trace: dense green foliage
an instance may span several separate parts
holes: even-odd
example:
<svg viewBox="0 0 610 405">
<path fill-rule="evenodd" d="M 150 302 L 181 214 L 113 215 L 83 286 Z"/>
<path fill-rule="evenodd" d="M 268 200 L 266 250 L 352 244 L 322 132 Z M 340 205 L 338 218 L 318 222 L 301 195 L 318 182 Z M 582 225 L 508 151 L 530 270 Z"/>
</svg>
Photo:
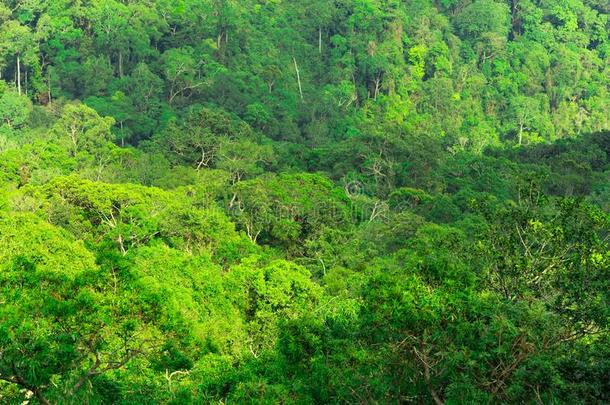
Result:
<svg viewBox="0 0 610 405">
<path fill-rule="evenodd" d="M 2 0 L 0 10 L 0 403 L 82 404 L 321 403 L 610 403 L 610 7 L 605 0 Z"/>
</svg>

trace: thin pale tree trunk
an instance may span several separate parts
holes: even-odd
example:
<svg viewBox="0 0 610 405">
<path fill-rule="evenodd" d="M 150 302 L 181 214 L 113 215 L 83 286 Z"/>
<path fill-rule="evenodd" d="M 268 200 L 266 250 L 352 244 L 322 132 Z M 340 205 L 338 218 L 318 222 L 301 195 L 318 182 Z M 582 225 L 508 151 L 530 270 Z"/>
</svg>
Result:
<svg viewBox="0 0 610 405">
<path fill-rule="evenodd" d="M 20 56 L 21 55 L 17 54 L 17 80 L 18 94 L 20 95 L 22 94 L 21 85 L 21 74 L 20 69 L 21 71 L 20 60 Z"/>
<path fill-rule="evenodd" d="M 295 57 L 293 57 L 293 60 L 297 77 L 297 81 L 299 89 L 300 97 L 303 102 L 304 99 L 300 75 L 300 73 L 297 62 Z"/>
<path fill-rule="evenodd" d="M 322 54 L 322 27 L 319 27 L 319 35 L 318 42 L 319 54 Z"/>
<path fill-rule="evenodd" d="M 51 103 L 52 101 L 51 81 L 51 73 L 49 69 L 48 74 L 48 103 Z"/>
</svg>

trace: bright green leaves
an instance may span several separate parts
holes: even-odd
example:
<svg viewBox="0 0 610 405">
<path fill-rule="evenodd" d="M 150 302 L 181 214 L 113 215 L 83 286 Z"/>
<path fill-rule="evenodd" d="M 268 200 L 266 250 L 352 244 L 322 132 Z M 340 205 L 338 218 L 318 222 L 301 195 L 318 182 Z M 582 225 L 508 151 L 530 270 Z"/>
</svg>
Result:
<svg viewBox="0 0 610 405">
<path fill-rule="evenodd" d="M 286 261 L 275 261 L 267 264 L 254 260 L 250 260 L 231 270 L 227 277 L 227 284 L 233 287 L 229 290 L 236 303 L 246 315 L 247 325 L 249 332 L 248 348 L 255 357 L 273 348 L 276 343 L 280 329 L 280 321 L 297 319 L 306 315 L 315 309 L 322 294 L 321 288 L 311 280 L 311 275 L 307 269 Z"/>
<path fill-rule="evenodd" d="M 244 329 L 239 327 L 242 321 L 237 308 L 232 305 L 230 296 L 224 286 L 220 267 L 211 262 L 210 258 L 205 256 L 194 256 L 159 244 L 137 250 L 129 270 L 129 285 L 125 287 L 135 303 L 140 306 L 145 317 L 156 323 L 185 353 L 192 361 L 207 353 L 240 353 L 241 348 L 239 342 L 245 340 Z"/>
<path fill-rule="evenodd" d="M 31 194 L 47 201 L 43 209 L 54 223 L 68 229 L 75 234 L 118 254 L 125 255 L 132 249 L 148 244 L 155 240 L 161 240 L 169 245 L 190 252 L 198 252 L 205 251 L 218 254 L 222 257 L 226 254 L 234 258 L 237 252 L 250 250 L 249 243 L 240 237 L 225 215 L 215 209 L 205 210 L 193 207 L 191 200 L 178 192 L 174 194 L 157 189 L 131 185 L 110 185 L 92 182 L 72 177 L 57 178 L 42 188 L 29 190 Z"/>
<path fill-rule="evenodd" d="M 265 164 L 270 165 L 274 159 L 274 153 L 271 145 L 260 145 L 250 140 L 244 139 L 230 140 L 221 142 L 218 151 L 218 160 L 217 167 L 230 173 L 232 183 L 236 183 L 248 178 L 252 178 L 263 173 Z"/>
<path fill-rule="evenodd" d="M 73 157 L 78 152 L 85 151 L 93 154 L 97 152 L 101 149 L 106 148 L 111 139 L 111 129 L 115 121 L 111 118 L 102 118 L 93 110 L 85 105 L 77 104 L 67 104 L 60 118 L 54 126 L 52 131 L 62 143 L 65 143 Z"/>
<path fill-rule="evenodd" d="M 202 90 L 202 87 L 206 85 L 206 81 L 201 79 L 202 75 L 203 63 L 195 58 L 193 54 L 194 50 L 189 47 L 170 49 L 162 56 L 165 78 L 169 85 L 168 104 L 173 104 L 178 97 L 187 98 L 193 93 Z"/>
<path fill-rule="evenodd" d="M 334 187 L 328 180 L 318 175 L 300 174 L 296 175 L 267 176 L 239 183 L 233 188 L 235 196 L 229 207 L 231 215 L 239 226 L 245 231 L 251 240 L 282 246 L 290 251 L 302 248 L 299 244 L 310 238 L 314 238 L 321 230 L 323 226 L 339 226 L 349 221 L 349 203 L 343 191 Z"/>
<path fill-rule="evenodd" d="M 183 120 L 171 120 L 164 132 L 155 138 L 158 143 L 166 147 L 165 152 L 170 154 L 170 158 L 193 166 L 198 170 L 205 168 L 218 168 L 227 170 L 231 176 L 233 183 L 260 173 L 263 165 L 273 162 L 273 152 L 270 146 L 258 144 L 254 131 L 247 123 L 221 110 L 206 108 L 194 107 Z"/>
<path fill-rule="evenodd" d="M 493 35 L 505 38 L 508 34 L 510 27 L 510 16 L 508 7 L 505 4 L 491 0 L 478 0 L 465 7 L 460 13 L 456 22 L 458 28 L 463 35 L 479 39 L 487 35 Z"/>
<path fill-rule="evenodd" d="M 18 129 L 22 127 L 27 123 L 29 116 L 32 111 L 32 104 L 26 96 L 22 95 L 21 96 L 15 91 L 2 84 L 0 91 L 0 121 L 2 124 L 10 129 Z"/>
<path fill-rule="evenodd" d="M 0 220 L 0 242 L 2 249 L 0 256 L 0 315 L 2 322 L 0 329 L 0 377 L 32 391 L 41 398 L 40 390 L 47 386 L 55 375 L 66 373 L 81 362 L 87 339 L 93 337 L 93 324 L 103 325 L 96 312 L 99 299 L 96 291 L 97 268 L 92 254 L 85 249 L 82 243 L 74 241 L 68 234 L 53 227 L 30 215 L 1 215 Z M 90 342 L 97 347 L 100 342 Z"/>
<path fill-rule="evenodd" d="M 34 73 L 34 79 L 37 79 L 36 74 L 39 74 L 40 64 L 38 53 L 38 45 L 29 27 L 21 24 L 14 20 L 8 20 L 0 25 L 0 69 L 4 70 L 8 65 L 14 68 L 15 76 L 15 86 L 19 95 L 27 93 L 27 89 L 25 79 L 27 70 L 32 70 Z"/>
<path fill-rule="evenodd" d="M 41 398 L 81 396 L 85 387 L 93 397 L 103 390 L 104 381 L 121 381 L 124 375 L 120 370 L 132 364 L 139 364 L 144 355 L 158 373 L 179 371 L 186 373 L 201 356 L 227 355 L 239 357 L 251 352 L 242 342 L 247 342 L 248 328 L 239 326 L 245 316 L 234 303 L 235 283 L 223 281 L 222 268 L 254 251 L 254 247 L 235 232 L 232 224 L 219 212 L 202 210 L 192 207 L 190 201 L 162 191 L 135 186 L 106 185 L 68 177 L 55 179 L 43 187 L 29 187 L 27 194 L 46 201 L 38 213 L 66 230 L 61 230 L 32 215 L 11 214 L 0 219 L 0 262 L 0 311 L 5 322 L 0 333 L 0 344 L 5 355 L 0 361 L 0 370 L 5 380 L 32 391 Z M 298 298 L 311 292 L 314 302 L 318 293 L 307 277 L 306 270 L 280 267 L 277 271 L 270 268 L 266 274 L 275 274 L 267 287 L 254 279 L 253 286 L 272 303 L 286 307 L 286 316 L 292 316 L 303 303 Z M 265 330 L 274 328 L 277 320 L 265 318 Z M 69 232 L 79 235 L 85 242 L 75 242 Z M 286 282 L 294 279 L 294 296 Z M 96 258 L 85 246 L 95 249 Z"/>
<path fill-rule="evenodd" d="M 7 266 L 14 269 L 28 270 L 42 277 L 48 277 L 51 282 L 55 277 L 59 281 L 73 279 L 76 275 L 95 268 L 94 262 L 91 255 L 82 244 L 71 241 L 67 235 L 47 224 L 38 220 L 31 216 L 21 215 L 8 216 L 4 215 L 2 219 L 0 237 L 3 248 L 0 254 L 0 260 Z M 33 279 L 29 287 L 33 287 L 37 284 Z M 2 273 L 7 274 L 8 269 Z"/>
<path fill-rule="evenodd" d="M 411 70 L 411 74 L 415 80 L 419 80 L 423 79 L 425 72 L 425 61 L 428 51 L 425 45 L 417 45 L 408 50 L 408 55 L 409 61 L 412 65 Z"/>
</svg>

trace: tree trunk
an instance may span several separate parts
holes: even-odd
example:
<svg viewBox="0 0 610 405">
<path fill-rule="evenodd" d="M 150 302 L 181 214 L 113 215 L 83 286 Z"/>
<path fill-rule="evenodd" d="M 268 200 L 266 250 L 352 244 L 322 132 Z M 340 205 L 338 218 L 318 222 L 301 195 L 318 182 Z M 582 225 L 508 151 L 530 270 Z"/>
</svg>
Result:
<svg viewBox="0 0 610 405">
<path fill-rule="evenodd" d="M 511 30 L 509 34 L 509 40 L 513 40 L 520 35 L 521 31 L 520 24 L 517 13 L 518 13 L 517 7 L 518 7 L 519 0 L 510 0 L 511 18 Z"/>
<path fill-rule="evenodd" d="M 319 34 L 318 43 L 319 53 L 321 56 L 322 52 L 322 27 L 319 27 Z"/>
<path fill-rule="evenodd" d="M 21 75 L 20 68 L 21 70 L 20 61 L 20 56 L 18 52 L 17 57 L 17 73 L 16 71 L 17 76 L 17 80 L 18 94 L 20 95 L 22 94 L 21 87 Z"/>
<path fill-rule="evenodd" d="M 301 82 L 300 73 L 297 62 L 295 57 L 293 57 L 293 60 L 297 77 L 297 81 L 300 95 L 301 100 L 303 101 L 304 99 Z"/>
<path fill-rule="evenodd" d="M 49 69 L 48 72 L 48 103 L 51 103 L 52 99 L 51 84 L 51 73 Z"/>
<path fill-rule="evenodd" d="M 123 125 L 123 121 L 120 121 L 121 140 L 121 147 L 123 147 L 125 146 L 124 137 Z"/>
<path fill-rule="evenodd" d="M 518 138 L 518 145 L 521 146 L 522 146 L 522 140 L 524 127 L 523 123 L 520 123 Z"/>
<path fill-rule="evenodd" d="M 375 80 L 374 99 L 375 100 L 377 100 L 380 90 L 381 80 L 381 74 L 379 74 Z"/>
</svg>

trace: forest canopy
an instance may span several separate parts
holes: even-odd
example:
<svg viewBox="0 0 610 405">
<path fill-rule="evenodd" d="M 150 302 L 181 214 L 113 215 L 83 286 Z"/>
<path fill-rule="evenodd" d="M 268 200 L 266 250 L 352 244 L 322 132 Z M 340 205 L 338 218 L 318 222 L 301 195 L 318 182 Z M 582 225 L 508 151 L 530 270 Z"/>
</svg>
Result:
<svg viewBox="0 0 610 405">
<path fill-rule="evenodd" d="M 610 400 L 610 4 L 603 0 L 1 0 L 0 5 L 0 404 L 240 404 L 413 403 L 422 404 L 529 403 L 602 404 Z"/>
</svg>

